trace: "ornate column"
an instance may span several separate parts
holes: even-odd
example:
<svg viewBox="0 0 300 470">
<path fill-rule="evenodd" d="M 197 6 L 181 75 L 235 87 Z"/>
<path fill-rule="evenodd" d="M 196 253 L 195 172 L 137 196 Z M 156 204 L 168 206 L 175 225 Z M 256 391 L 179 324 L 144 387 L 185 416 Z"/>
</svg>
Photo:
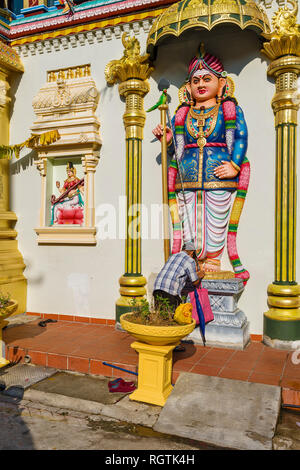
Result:
<svg viewBox="0 0 300 470">
<path fill-rule="evenodd" d="M 98 153 L 94 152 L 93 153 L 84 155 L 82 158 L 82 162 L 86 179 L 85 205 L 85 226 L 90 227 L 95 227 L 95 199 L 94 195 L 95 189 L 95 174 L 97 165 L 99 161 L 99 157 Z"/>
<path fill-rule="evenodd" d="M 268 286 L 268 303 L 269 309 L 264 315 L 264 342 L 273 347 L 297 348 L 300 344 L 300 287 L 296 281 L 296 203 L 297 199 L 296 190 L 296 145 L 297 113 L 299 106 L 299 92 L 297 88 L 297 82 L 300 72 L 300 42 L 299 25 L 297 25 L 297 17 L 298 5 L 292 0 L 288 0 L 293 6 L 292 11 L 286 7 L 280 8 L 275 14 L 272 21 L 274 31 L 270 34 L 265 36 L 269 41 L 265 43 L 262 52 L 272 60 L 268 68 L 268 75 L 275 78 L 276 90 L 272 102 L 272 106 L 275 117 L 276 141 L 276 171 L 275 194 L 275 281 Z"/>
<path fill-rule="evenodd" d="M 15 213 L 10 210 L 9 189 L 9 181 L 10 163 L 8 159 L 1 159 L 0 162 L 0 291 L 10 293 L 11 297 L 17 300 L 19 305 L 16 313 L 23 313 L 26 309 L 27 282 L 23 272 L 26 267 L 21 254 L 18 249 L 17 232 L 14 227 L 17 221 L 17 217 Z M 11 100 L 9 96 L 10 82 L 12 73 L 22 73 L 24 69 L 19 57 L 13 49 L 0 41 L 0 123 L 0 145 L 9 145 L 10 105 Z"/>
<path fill-rule="evenodd" d="M 45 201 L 46 197 L 46 185 L 47 163 L 47 155 L 45 154 L 40 153 L 39 158 L 34 161 L 35 164 L 41 176 L 41 204 L 40 209 L 39 224 L 41 227 L 44 226 L 46 217 L 46 209 L 44 201 Z"/>
<path fill-rule="evenodd" d="M 106 82 L 110 85 L 120 82 L 119 87 L 119 95 L 125 98 L 126 107 L 123 119 L 125 129 L 126 149 L 126 190 L 127 204 L 126 227 L 125 258 L 125 272 L 119 280 L 121 297 L 116 301 L 116 319 L 118 323 L 120 315 L 131 310 L 130 303 L 132 298 L 142 298 L 146 293 L 146 279 L 141 273 L 140 209 L 141 197 L 141 166 L 143 131 L 146 116 L 144 111 L 143 98 L 150 90 L 148 79 L 153 70 L 148 63 L 148 54 L 140 56 L 140 44 L 135 37 L 127 39 L 127 32 L 122 35 L 122 42 L 124 46 L 124 56 L 119 60 L 114 60 L 108 63 L 105 69 Z"/>
</svg>

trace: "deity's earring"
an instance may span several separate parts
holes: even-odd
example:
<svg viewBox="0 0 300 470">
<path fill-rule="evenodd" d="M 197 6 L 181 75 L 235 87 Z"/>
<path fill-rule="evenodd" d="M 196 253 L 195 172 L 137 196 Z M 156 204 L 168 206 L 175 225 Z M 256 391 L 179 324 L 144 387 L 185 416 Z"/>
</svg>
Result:
<svg viewBox="0 0 300 470">
<path fill-rule="evenodd" d="M 222 97 L 221 96 L 217 96 L 217 104 L 220 104 L 222 99 Z"/>
<path fill-rule="evenodd" d="M 186 103 L 190 105 L 191 107 L 194 106 L 194 100 L 191 95 L 189 91 L 186 86 L 185 91 L 185 96 L 186 100 L 185 98 Z"/>
</svg>

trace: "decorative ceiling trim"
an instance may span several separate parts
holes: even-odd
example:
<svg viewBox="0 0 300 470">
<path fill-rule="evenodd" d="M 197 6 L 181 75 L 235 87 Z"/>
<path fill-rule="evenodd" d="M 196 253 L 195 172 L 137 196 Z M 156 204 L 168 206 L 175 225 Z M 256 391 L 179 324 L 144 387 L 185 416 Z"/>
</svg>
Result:
<svg viewBox="0 0 300 470">
<path fill-rule="evenodd" d="M 122 33 L 132 31 L 137 36 L 141 29 L 148 33 L 154 20 L 163 10 L 159 10 L 131 15 L 79 26 L 75 28 L 71 28 L 39 35 L 31 36 L 11 42 L 11 46 L 15 48 L 19 54 L 26 56 L 30 55 L 41 54 L 58 50 L 81 46 L 87 44 L 91 44 L 105 40 L 110 40 L 114 38 L 121 38 Z"/>
<path fill-rule="evenodd" d="M 146 9 L 156 9 L 163 6 L 169 6 L 173 0 L 123 0 L 119 2 L 108 2 L 104 5 L 95 6 L 92 8 L 79 10 L 72 16 L 62 14 L 60 10 L 50 16 L 41 15 L 28 17 L 24 19 L 12 21 L 10 27 L 9 39 L 13 41 L 19 38 L 39 33 L 47 33 L 55 30 L 70 29 L 76 27 L 85 27 L 84 23 L 92 22 L 95 23 L 102 20 L 120 19 L 122 15 L 145 13 Z"/>
</svg>

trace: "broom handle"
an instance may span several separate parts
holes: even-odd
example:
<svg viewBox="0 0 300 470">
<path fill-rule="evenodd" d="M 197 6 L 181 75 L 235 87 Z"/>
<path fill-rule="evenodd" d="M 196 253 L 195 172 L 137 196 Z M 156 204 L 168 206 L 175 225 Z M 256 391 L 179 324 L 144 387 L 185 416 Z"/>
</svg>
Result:
<svg viewBox="0 0 300 470">
<path fill-rule="evenodd" d="M 176 137 L 177 136 L 173 135 L 174 151 L 175 157 L 177 164 L 178 171 L 183 199 L 185 211 L 187 218 L 189 228 L 191 236 L 193 236 L 192 224 L 191 223 L 190 217 L 188 212 L 187 205 L 186 196 L 183 181 L 181 169 L 181 163 L 178 154 L 178 150 L 177 146 Z M 168 107 L 167 111 L 169 123 L 170 128 L 172 129 L 170 112 Z M 199 269 L 198 258 L 197 260 L 197 266 Z"/>
<path fill-rule="evenodd" d="M 134 375 L 138 376 L 138 373 L 122 368 L 106 362 L 104 360 L 102 363 L 107 366 L 109 366 L 116 369 L 127 372 Z"/>
</svg>

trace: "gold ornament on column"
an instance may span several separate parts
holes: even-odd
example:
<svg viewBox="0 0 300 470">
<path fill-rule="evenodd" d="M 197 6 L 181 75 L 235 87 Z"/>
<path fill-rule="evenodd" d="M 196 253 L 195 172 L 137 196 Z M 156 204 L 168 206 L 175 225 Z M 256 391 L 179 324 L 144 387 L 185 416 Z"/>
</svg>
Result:
<svg viewBox="0 0 300 470">
<path fill-rule="evenodd" d="M 146 293 L 146 279 L 141 273 L 141 242 L 140 233 L 141 175 L 143 129 L 145 124 L 144 97 L 150 90 L 148 79 L 153 70 L 149 63 L 149 54 L 141 55 L 139 41 L 134 37 L 129 37 L 125 32 L 122 37 L 122 43 L 124 47 L 123 57 L 119 60 L 111 60 L 105 68 L 105 77 L 108 84 L 113 85 L 119 82 L 119 95 L 125 98 L 126 107 L 123 119 L 125 129 L 126 149 L 126 187 L 127 205 L 126 228 L 125 261 L 125 274 L 119 279 L 121 296 L 116 303 L 116 320 L 119 321 L 120 315 L 132 309 L 130 305 L 132 298 L 142 298 Z"/>
<path fill-rule="evenodd" d="M 298 4 L 293 0 L 288 0 L 292 7 L 279 8 L 272 18 L 273 33 L 263 35 L 269 41 L 264 43 L 262 51 L 271 61 L 267 74 L 275 78 L 276 91 L 271 103 L 275 117 L 276 141 L 276 176 L 275 199 L 275 280 L 268 288 L 268 303 L 269 309 L 264 315 L 264 341 L 268 344 L 275 347 L 281 347 L 284 343 L 293 348 L 300 344 L 300 287 L 296 281 L 296 147 L 297 113 L 300 101 L 297 86 L 298 79 L 300 72 L 300 31 L 297 22 Z"/>
</svg>

